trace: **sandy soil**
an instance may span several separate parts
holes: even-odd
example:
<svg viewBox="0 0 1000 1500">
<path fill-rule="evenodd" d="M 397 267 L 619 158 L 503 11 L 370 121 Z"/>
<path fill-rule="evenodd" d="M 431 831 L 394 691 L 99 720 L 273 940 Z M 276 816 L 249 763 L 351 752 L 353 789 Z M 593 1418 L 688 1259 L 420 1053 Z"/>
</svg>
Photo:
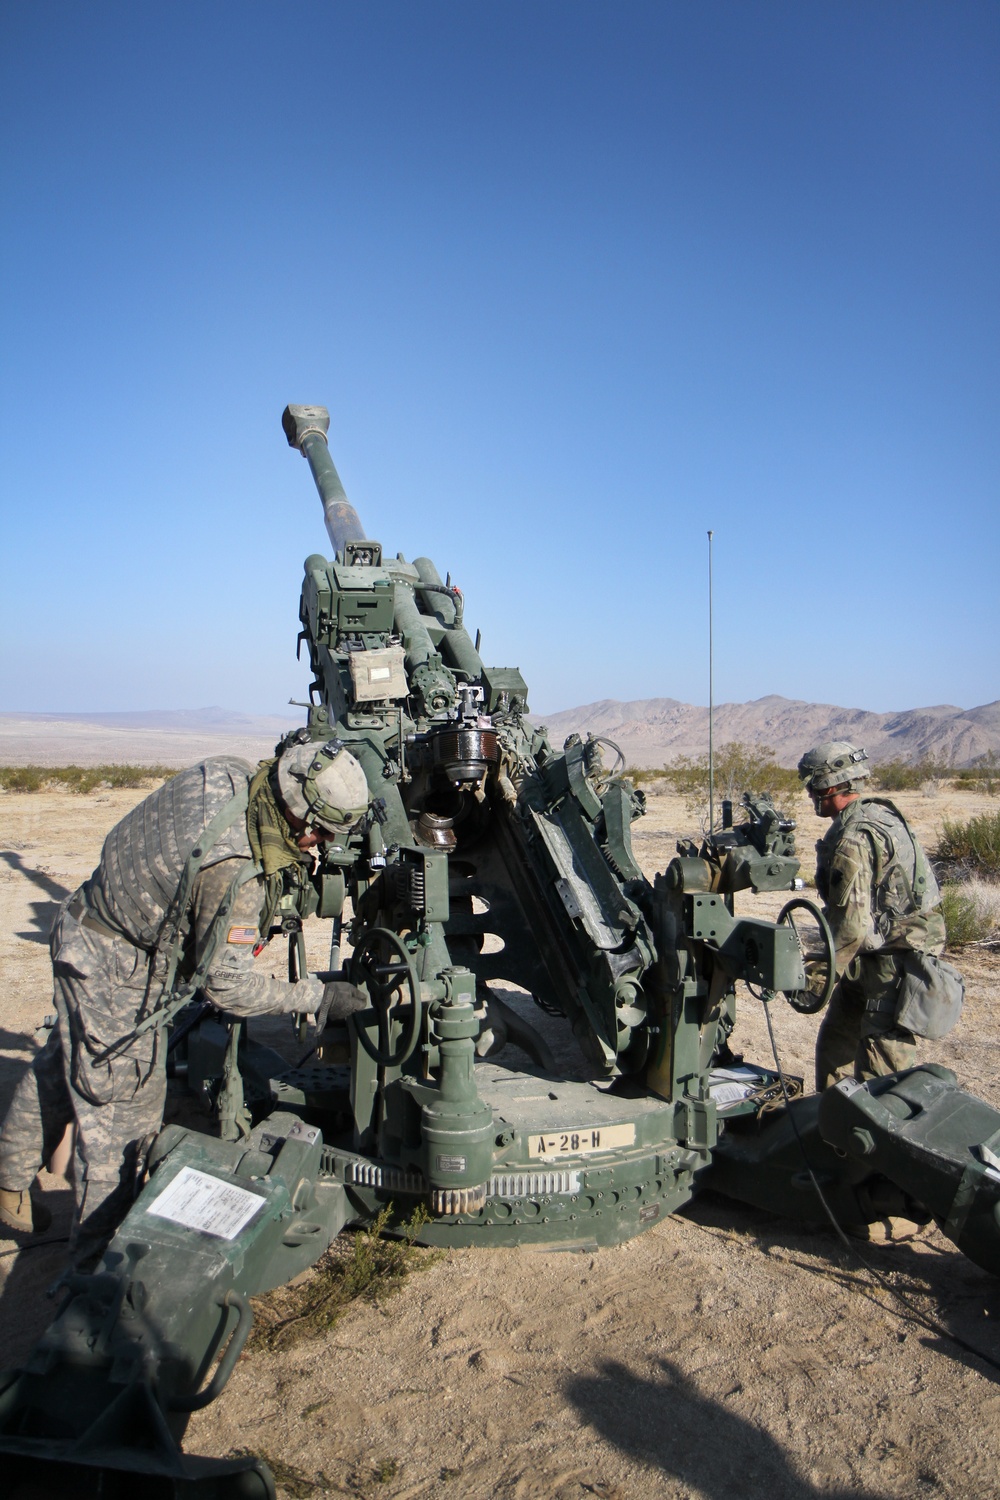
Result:
<svg viewBox="0 0 1000 1500">
<path fill-rule="evenodd" d="M 35 765 L 47 766 L 117 764 L 182 767 L 209 755 L 236 755 L 255 765 L 258 759 L 274 754 L 275 741 L 297 723 L 293 717 L 218 714 L 241 722 L 228 728 L 205 724 L 213 715 L 212 709 L 171 716 L 181 721 L 172 727 L 146 725 L 128 721 L 142 715 L 122 716 L 126 722 L 101 723 L 82 718 L 61 719 L 53 715 L 35 718 L 29 715 L 0 713 L 0 764 L 8 766 Z"/>
<path fill-rule="evenodd" d="M 731 1496 L 990 1497 L 996 1495 L 1000 1437 L 998 1371 L 966 1352 L 951 1335 L 999 1360 L 1000 1284 L 963 1259 L 937 1232 L 897 1223 L 863 1251 L 914 1313 L 934 1319 L 943 1332 L 929 1333 L 832 1238 L 707 1196 L 622 1248 L 590 1254 L 460 1251 L 433 1260 L 383 1305 L 354 1304 L 327 1338 L 272 1356 L 244 1356 L 222 1401 L 194 1418 L 185 1444 L 190 1452 L 263 1451 L 299 1476 L 286 1493 L 466 1497 L 731 1500 Z M 50 1002 L 45 936 L 55 903 L 92 869 L 105 831 L 142 793 L 114 792 L 81 797 L 60 793 L 0 797 L 0 954 L 5 982 L 0 997 L 0 1107 L 4 1107 Z M 1000 955 L 965 952 L 968 1008 L 956 1033 L 922 1054 L 952 1066 L 970 1088 L 1000 1107 Z M 52 1314 L 43 1292 L 61 1267 L 59 1243 L 18 1254 L 10 1240 L 0 1242 L 0 1365 L 17 1361 Z M 663 795 L 634 829 L 636 849 L 647 873 L 664 866 L 691 821 L 679 799 Z M 969 793 L 897 798 L 929 846 L 944 816 L 968 816 L 992 804 Z M 778 1005 L 773 1018 L 784 1067 L 809 1079 L 816 1022 Z M 745 998 L 735 1042 L 750 1058 L 771 1056 L 760 1006 Z M 63 1181 L 42 1177 L 57 1237 L 67 1229 L 70 1196 Z M 805 866 L 821 826 L 804 806 L 798 809 Z M 747 898 L 762 915 L 777 912 L 778 898 Z M 311 939 L 318 960 L 325 938 L 319 924 Z"/>
</svg>

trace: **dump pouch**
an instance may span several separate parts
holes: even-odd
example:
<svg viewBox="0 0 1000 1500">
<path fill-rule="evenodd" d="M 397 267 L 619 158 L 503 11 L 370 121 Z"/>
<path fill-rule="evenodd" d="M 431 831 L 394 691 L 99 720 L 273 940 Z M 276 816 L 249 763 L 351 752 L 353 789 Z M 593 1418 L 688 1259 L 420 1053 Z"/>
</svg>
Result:
<svg viewBox="0 0 1000 1500">
<path fill-rule="evenodd" d="M 909 951 L 903 954 L 903 971 L 895 1017 L 896 1025 L 928 1040 L 939 1040 L 948 1034 L 959 1020 L 964 999 L 964 980 L 957 969 L 932 954 Z"/>
</svg>

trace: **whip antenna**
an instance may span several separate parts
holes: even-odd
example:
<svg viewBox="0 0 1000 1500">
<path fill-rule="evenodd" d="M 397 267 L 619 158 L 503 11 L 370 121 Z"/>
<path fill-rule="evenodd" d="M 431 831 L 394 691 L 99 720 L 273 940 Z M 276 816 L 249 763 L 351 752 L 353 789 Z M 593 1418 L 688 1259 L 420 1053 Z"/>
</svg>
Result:
<svg viewBox="0 0 1000 1500">
<path fill-rule="evenodd" d="M 709 720 L 708 724 L 709 744 L 709 834 L 714 830 L 714 742 L 713 738 L 714 694 L 713 668 L 714 664 L 713 641 L 713 545 L 714 531 L 709 529 L 707 533 L 708 539 L 708 627 L 709 649 Z"/>
</svg>

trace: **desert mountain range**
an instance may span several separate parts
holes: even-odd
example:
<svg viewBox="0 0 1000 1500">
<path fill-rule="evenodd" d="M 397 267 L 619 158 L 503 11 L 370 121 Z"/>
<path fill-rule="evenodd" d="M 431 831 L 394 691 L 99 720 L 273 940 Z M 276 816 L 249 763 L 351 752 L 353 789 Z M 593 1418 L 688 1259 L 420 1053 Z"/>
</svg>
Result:
<svg viewBox="0 0 1000 1500">
<path fill-rule="evenodd" d="M 717 746 L 734 741 L 771 746 L 780 765 L 794 766 L 804 751 L 823 740 L 847 739 L 865 747 L 874 762 L 898 760 L 910 762 L 931 758 L 959 767 L 971 764 L 992 751 L 1000 754 L 1000 700 L 966 711 L 951 704 L 886 713 L 807 702 L 771 695 L 751 702 L 718 704 L 714 711 L 714 739 Z M 628 701 L 605 700 L 536 719 L 545 724 L 555 745 L 571 732 L 603 734 L 619 744 L 629 764 L 654 768 L 680 755 L 699 755 L 708 751 L 708 709 L 665 698 Z"/>
<path fill-rule="evenodd" d="M 157 710 L 110 713 L 0 713 L 0 764 L 83 765 L 123 762 L 180 766 L 213 754 L 236 754 L 252 762 L 272 753 L 276 739 L 305 717 L 300 709 L 266 716 L 215 708 L 192 710 Z M 971 764 L 992 751 L 1000 755 L 1000 700 L 968 710 L 946 705 L 883 714 L 770 696 L 747 703 L 717 705 L 713 729 L 717 746 L 733 740 L 771 746 L 781 764 L 793 766 L 806 748 L 825 739 L 846 738 L 865 746 L 874 761 L 935 759 L 958 767 Z M 601 734 L 619 743 L 629 765 L 656 767 L 678 756 L 704 754 L 708 740 L 708 709 L 664 697 L 624 702 L 610 699 L 548 715 L 532 714 L 534 721 L 545 724 L 556 746 L 571 732 Z"/>
</svg>

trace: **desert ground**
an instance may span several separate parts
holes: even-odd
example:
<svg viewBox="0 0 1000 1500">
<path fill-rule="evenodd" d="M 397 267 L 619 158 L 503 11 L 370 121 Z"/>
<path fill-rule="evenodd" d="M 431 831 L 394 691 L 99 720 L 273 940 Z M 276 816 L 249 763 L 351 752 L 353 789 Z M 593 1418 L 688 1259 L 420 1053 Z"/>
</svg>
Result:
<svg viewBox="0 0 1000 1500">
<path fill-rule="evenodd" d="M 193 1419 L 184 1445 L 189 1452 L 221 1455 L 246 1448 L 273 1459 L 287 1495 L 427 1496 L 629 1500 L 730 1500 L 734 1497 L 994 1497 L 1000 1470 L 1000 1371 L 969 1348 L 1000 1362 L 1000 1283 L 964 1259 L 937 1230 L 893 1221 L 857 1252 L 847 1252 L 829 1231 L 814 1231 L 706 1196 L 621 1248 L 581 1254 L 466 1250 L 426 1259 L 398 1294 L 379 1303 L 355 1302 L 327 1336 L 280 1353 L 244 1355 L 222 1399 Z M 1 1108 L 35 1045 L 35 1029 L 51 1008 L 46 937 L 55 905 L 92 870 L 105 831 L 144 793 L 107 790 L 83 796 L 62 792 L 0 795 Z M 26 1251 L 0 1240 L 0 1366 L 16 1364 L 53 1313 L 44 1291 L 61 1269 L 70 1205 L 68 1184 L 44 1174 L 40 1181 L 56 1216 L 46 1244 Z M 971 1089 L 1000 1108 L 1000 952 L 966 949 L 958 959 L 967 979 L 967 1008 L 957 1030 L 940 1044 L 923 1044 L 922 1058 L 947 1063 Z M 665 866 L 692 820 L 679 797 L 661 794 L 633 830 L 636 851 L 648 875 Z M 943 818 L 996 809 L 984 796 L 941 790 L 896 798 L 931 849 Z M 810 1084 L 815 1021 L 776 1003 L 773 1018 L 782 1064 Z M 760 1004 L 743 995 L 734 1046 L 762 1063 L 771 1055 Z M 802 799 L 796 809 L 805 874 L 821 827 Z M 774 915 L 781 898 L 745 896 L 740 907 Z M 326 937 L 317 923 L 309 941 L 319 967 Z"/>
</svg>

